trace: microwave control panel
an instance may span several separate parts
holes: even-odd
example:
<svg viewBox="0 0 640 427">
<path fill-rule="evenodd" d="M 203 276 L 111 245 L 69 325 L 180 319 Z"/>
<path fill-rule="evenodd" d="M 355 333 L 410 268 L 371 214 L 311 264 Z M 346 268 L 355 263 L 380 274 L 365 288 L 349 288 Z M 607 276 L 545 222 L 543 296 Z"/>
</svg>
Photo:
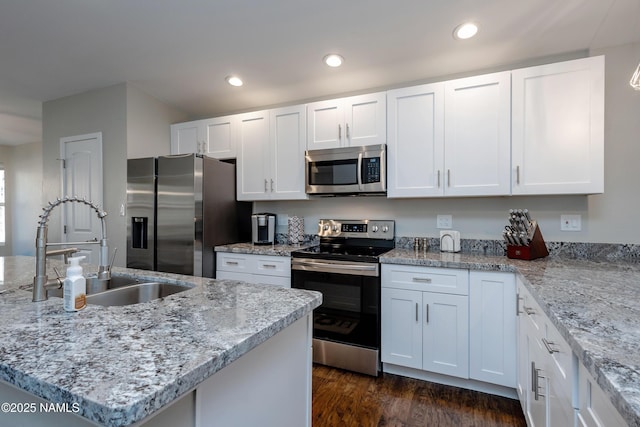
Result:
<svg viewBox="0 0 640 427">
<path fill-rule="evenodd" d="M 380 182 L 381 176 L 381 166 L 380 157 L 373 157 L 369 158 L 365 158 L 362 160 L 363 164 L 363 175 L 362 180 L 363 184 L 376 183 Z"/>
</svg>

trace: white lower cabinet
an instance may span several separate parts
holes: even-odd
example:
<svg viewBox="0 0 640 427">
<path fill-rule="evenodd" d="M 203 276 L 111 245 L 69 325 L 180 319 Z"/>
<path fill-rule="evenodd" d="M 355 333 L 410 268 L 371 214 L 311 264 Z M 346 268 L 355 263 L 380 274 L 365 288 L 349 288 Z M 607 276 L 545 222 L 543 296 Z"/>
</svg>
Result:
<svg viewBox="0 0 640 427">
<path fill-rule="evenodd" d="M 475 271 L 470 271 L 469 300 L 469 376 L 473 379 L 516 389 L 516 292 L 515 277 L 514 273 Z"/>
<path fill-rule="evenodd" d="M 628 425 L 622 418 L 608 398 L 596 383 L 592 376 L 587 371 L 584 365 L 580 364 L 578 371 L 578 407 L 576 419 L 576 425 L 579 427 L 622 427 Z"/>
<path fill-rule="evenodd" d="M 264 284 L 291 288 L 291 257 L 282 256 L 230 253 L 224 252 L 217 252 L 216 259 L 216 278 L 223 280 L 238 280 L 256 284 Z"/>
<path fill-rule="evenodd" d="M 468 270 L 443 269 L 383 264 L 382 269 L 382 333 L 381 342 L 382 362 L 408 367 L 461 378 L 468 378 Z"/>
</svg>

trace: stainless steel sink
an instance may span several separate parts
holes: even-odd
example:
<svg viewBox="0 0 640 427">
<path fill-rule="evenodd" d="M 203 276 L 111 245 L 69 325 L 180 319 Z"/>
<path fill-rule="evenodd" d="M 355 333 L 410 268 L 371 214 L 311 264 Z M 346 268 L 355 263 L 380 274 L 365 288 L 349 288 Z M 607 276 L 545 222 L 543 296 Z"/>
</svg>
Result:
<svg viewBox="0 0 640 427">
<path fill-rule="evenodd" d="M 86 293 L 89 295 L 107 291 L 107 290 L 114 289 L 138 283 L 141 281 L 131 277 L 121 276 L 112 276 L 110 280 L 100 280 L 96 277 L 88 277 L 87 280 Z M 63 288 L 57 288 L 55 289 L 47 289 L 47 297 L 63 297 Z"/>
<path fill-rule="evenodd" d="M 185 291 L 192 288 L 192 286 L 166 283 L 152 282 L 135 284 L 88 295 L 87 296 L 87 303 L 105 306 L 118 306 L 136 304 L 150 301 L 155 299 L 162 298 L 180 292 Z"/>
</svg>

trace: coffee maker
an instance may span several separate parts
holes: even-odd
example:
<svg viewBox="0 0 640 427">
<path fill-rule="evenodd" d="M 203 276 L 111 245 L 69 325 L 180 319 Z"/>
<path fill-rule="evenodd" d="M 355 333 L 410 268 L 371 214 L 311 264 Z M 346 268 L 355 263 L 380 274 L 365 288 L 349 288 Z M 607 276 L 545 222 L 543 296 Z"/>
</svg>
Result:
<svg viewBox="0 0 640 427">
<path fill-rule="evenodd" d="M 275 242 L 275 237 L 276 215 L 271 213 L 256 213 L 251 215 L 252 233 L 252 240 L 254 245 L 273 245 Z"/>
</svg>

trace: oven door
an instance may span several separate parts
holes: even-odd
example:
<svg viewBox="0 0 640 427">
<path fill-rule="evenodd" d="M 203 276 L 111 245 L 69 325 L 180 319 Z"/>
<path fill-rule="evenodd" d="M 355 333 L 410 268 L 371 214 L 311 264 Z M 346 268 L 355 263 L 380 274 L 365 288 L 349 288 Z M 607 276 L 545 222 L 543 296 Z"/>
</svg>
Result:
<svg viewBox="0 0 640 427">
<path fill-rule="evenodd" d="M 313 336 L 317 339 L 378 350 L 380 346 L 380 286 L 379 263 L 358 263 L 312 259 L 292 258 L 292 287 L 297 288 L 318 291 L 323 294 L 323 303 L 314 310 L 314 319 Z"/>
</svg>

